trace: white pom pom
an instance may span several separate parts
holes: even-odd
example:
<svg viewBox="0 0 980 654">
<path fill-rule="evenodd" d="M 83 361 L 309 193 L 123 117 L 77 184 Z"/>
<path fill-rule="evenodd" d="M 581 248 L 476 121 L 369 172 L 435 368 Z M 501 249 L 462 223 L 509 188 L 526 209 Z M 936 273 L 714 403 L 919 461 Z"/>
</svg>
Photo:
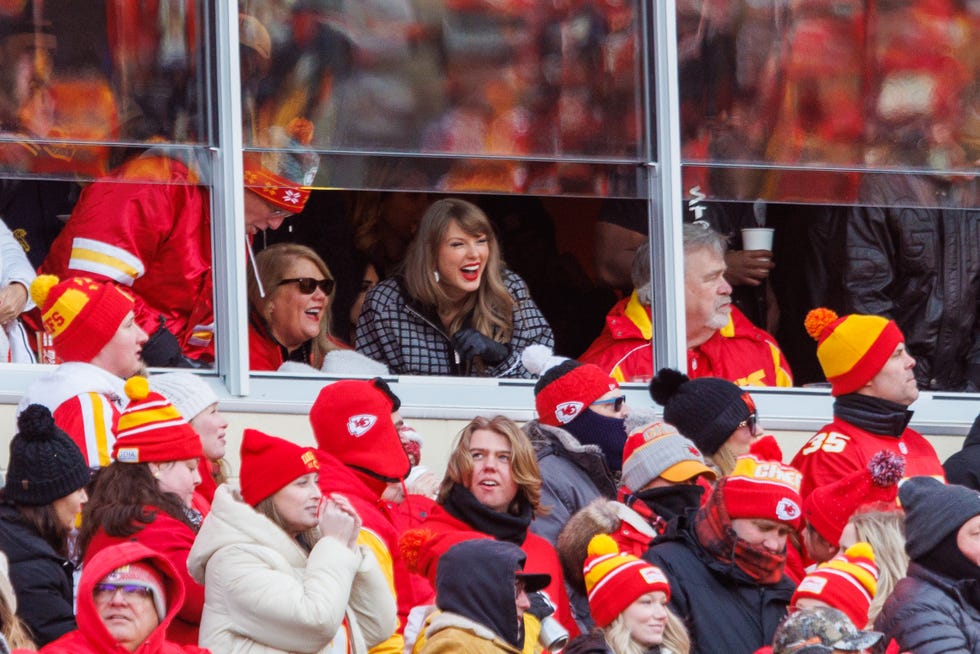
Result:
<svg viewBox="0 0 980 654">
<path fill-rule="evenodd" d="M 545 345 L 537 344 L 532 344 L 523 350 L 521 357 L 524 367 L 530 372 L 539 377 L 552 368 L 567 360 L 567 358 L 563 357 L 554 356 L 552 350 Z"/>
</svg>

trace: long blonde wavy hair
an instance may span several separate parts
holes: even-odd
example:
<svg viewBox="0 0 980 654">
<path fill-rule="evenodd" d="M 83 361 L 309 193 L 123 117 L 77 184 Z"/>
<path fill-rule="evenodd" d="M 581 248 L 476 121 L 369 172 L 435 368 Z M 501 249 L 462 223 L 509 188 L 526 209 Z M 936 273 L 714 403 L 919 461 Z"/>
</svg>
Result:
<svg viewBox="0 0 980 654">
<path fill-rule="evenodd" d="M 857 541 L 864 541 L 870 543 L 875 553 L 875 562 L 879 571 L 876 594 L 869 608 L 869 624 L 873 624 L 898 581 L 906 576 L 909 560 L 905 550 L 905 514 L 892 503 L 874 503 L 859 508 L 851 517 L 848 522 L 854 526 Z M 862 629 L 866 626 L 857 625 Z"/>
<path fill-rule="evenodd" d="M 448 328 L 450 336 L 459 330 L 468 318 L 471 327 L 498 342 L 509 343 L 513 330 L 513 312 L 514 300 L 509 293 L 503 279 L 503 263 L 497 238 L 487 216 L 475 204 L 456 198 L 446 198 L 433 203 L 423 216 L 417 232 L 406 254 L 403 271 L 407 291 L 412 298 L 426 306 L 434 307 L 441 312 L 450 308 L 455 314 Z M 446 233 L 453 221 L 470 236 L 484 235 L 488 239 L 489 254 L 478 290 L 469 294 L 459 302 L 453 302 L 436 280 L 439 250 Z"/>
</svg>

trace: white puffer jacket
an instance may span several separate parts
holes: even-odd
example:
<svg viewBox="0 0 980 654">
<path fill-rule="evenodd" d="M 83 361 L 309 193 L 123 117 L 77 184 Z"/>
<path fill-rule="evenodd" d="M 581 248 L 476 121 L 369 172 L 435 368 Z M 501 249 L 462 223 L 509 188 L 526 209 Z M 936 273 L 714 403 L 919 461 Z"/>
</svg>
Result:
<svg viewBox="0 0 980 654">
<path fill-rule="evenodd" d="M 325 653 L 344 652 L 342 621 L 346 616 L 350 630 L 350 652 L 360 654 L 389 637 L 397 626 L 395 599 L 374 556 L 363 547 L 354 552 L 333 538 L 322 538 L 308 555 L 299 544 L 271 521 L 243 502 L 233 488 L 223 484 L 216 491 L 210 514 L 205 518 L 188 558 L 189 573 L 205 587 L 205 601 L 200 630 L 200 645 L 222 654 Z"/>
</svg>

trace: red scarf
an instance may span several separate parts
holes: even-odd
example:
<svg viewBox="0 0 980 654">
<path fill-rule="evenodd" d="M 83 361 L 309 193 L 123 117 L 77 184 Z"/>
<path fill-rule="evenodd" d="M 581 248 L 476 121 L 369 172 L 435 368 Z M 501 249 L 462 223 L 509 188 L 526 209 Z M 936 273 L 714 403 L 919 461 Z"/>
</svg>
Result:
<svg viewBox="0 0 980 654">
<path fill-rule="evenodd" d="M 695 517 L 694 524 L 695 535 L 700 543 L 710 554 L 723 563 L 733 564 L 761 585 L 775 584 L 782 578 L 786 561 L 785 550 L 777 555 L 761 545 L 753 545 L 738 537 L 731 525 L 731 519 L 722 499 L 723 488 L 716 487 Z"/>
</svg>

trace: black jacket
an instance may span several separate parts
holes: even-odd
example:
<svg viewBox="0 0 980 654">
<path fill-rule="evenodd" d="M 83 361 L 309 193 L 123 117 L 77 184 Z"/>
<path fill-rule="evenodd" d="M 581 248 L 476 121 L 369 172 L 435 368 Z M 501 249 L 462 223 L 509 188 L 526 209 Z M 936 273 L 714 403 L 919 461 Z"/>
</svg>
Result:
<svg viewBox="0 0 980 654">
<path fill-rule="evenodd" d="M 960 451 L 949 457 L 943 465 L 948 483 L 962 485 L 980 491 L 980 414 L 978 414 L 969 433 L 966 438 Z"/>
<path fill-rule="evenodd" d="M 980 210 L 959 208 L 975 206 L 979 181 L 951 183 L 938 177 L 895 175 L 862 190 L 862 206 L 853 208 L 846 226 L 846 263 L 844 273 L 847 311 L 881 315 L 895 320 L 905 335 L 908 350 L 917 360 L 915 372 L 920 389 L 977 390 L 980 378 Z"/>
<path fill-rule="evenodd" d="M 771 643 L 778 624 L 786 616 L 786 610 L 796 585 L 784 575 L 776 584 L 766 586 L 760 585 L 736 566 L 719 561 L 701 547 L 691 530 L 686 527 L 667 534 L 644 554 L 643 558 L 661 568 L 669 579 L 671 590 L 670 608 L 684 620 L 692 639 L 691 654 L 751 654 L 761 647 Z"/>
<path fill-rule="evenodd" d="M 77 628 L 73 608 L 73 585 L 72 576 L 74 568 L 71 562 L 59 556 L 45 540 L 28 524 L 23 521 L 18 511 L 11 505 L 0 505 L 0 549 L 8 558 L 10 580 L 14 588 L 18 605 L 18 615 L 31 630 L 36 644 L 40 647 Z"/>
<path fill-rule="evenodd" d="M 479 376 L 479 372 L 463 361 L 432 308 L 420 306 L 407 292 L 400 277 L 393 277 L 380 283 L 367 294 L 356 331 L 356 349 L 363 354 L 388 366 L 392 374 L 473 376 Z M 531 297 L 523 280 L 513 272 L 503 270 L 503 278 L 507 289 L 514 301 L 513 316 L 513 334 L 508 345 L 508 356 L 500 363 L 486 370 L 483 375 L 493 377 L 532 377 L 520 361 L 523 350 L 530 344 L 541 344 L 552 348 L 554 344 L 552 330 Z"/>
<path fill-rule="evenodd" d="M 911 651 L 917 654 L 962 653 L 980 654 L 980 581 L 974 580 L 955 581 L 911 562 L 908 571 L 908 576 L 898 582 L 875 622 L 875 630 L 884 632 L 886 641 L 896 639 L 902 651 Z"/>
</svg>

